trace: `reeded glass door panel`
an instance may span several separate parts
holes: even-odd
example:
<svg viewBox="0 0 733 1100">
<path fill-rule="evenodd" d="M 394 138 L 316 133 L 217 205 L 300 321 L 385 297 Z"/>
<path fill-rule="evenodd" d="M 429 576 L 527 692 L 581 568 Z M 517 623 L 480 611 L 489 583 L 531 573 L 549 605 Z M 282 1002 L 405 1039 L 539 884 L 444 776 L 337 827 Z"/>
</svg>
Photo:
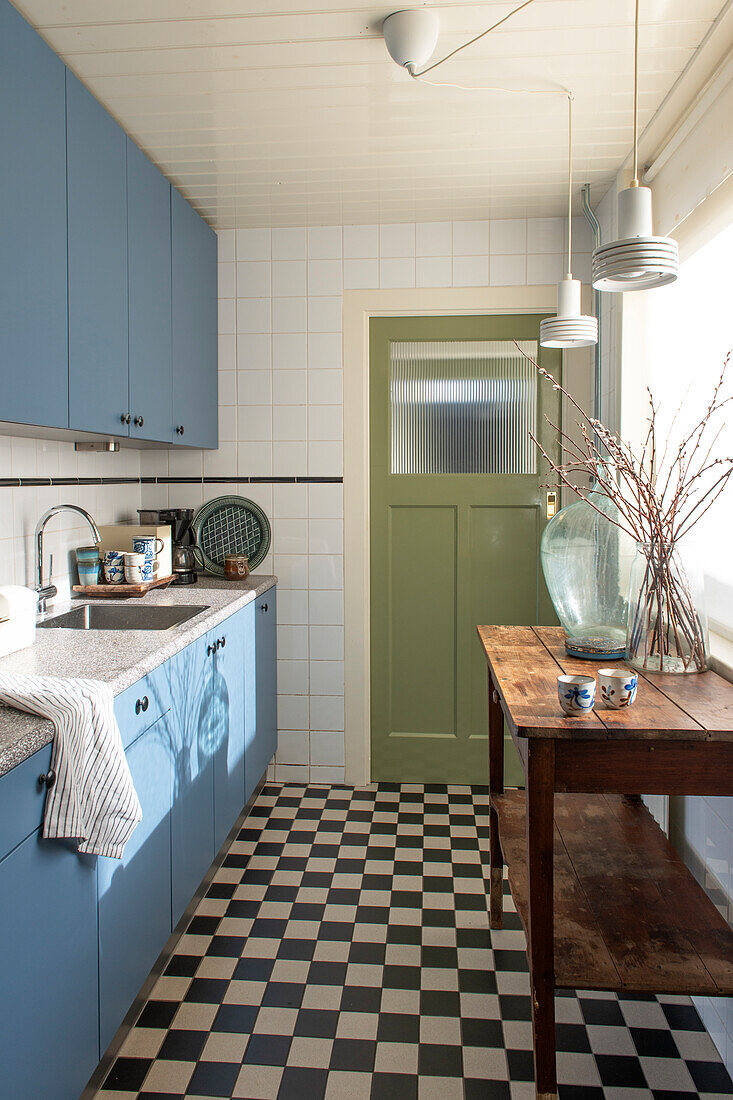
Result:
<svg viewBox="0 0 733 1100">
<path fill-rule="evenodd" d="M 536 474 L 536 450 L 528 434 L 537 432 L 537 378 L 535 368 L 522 356 L 512 341 L 492 340 L 394 341 L 390 343 L 390 416 L 391 446 L 390 473 L 397 474 Z M 536 360 L 537 342 L 520 341 L 523 351 Z"/>
</svg>

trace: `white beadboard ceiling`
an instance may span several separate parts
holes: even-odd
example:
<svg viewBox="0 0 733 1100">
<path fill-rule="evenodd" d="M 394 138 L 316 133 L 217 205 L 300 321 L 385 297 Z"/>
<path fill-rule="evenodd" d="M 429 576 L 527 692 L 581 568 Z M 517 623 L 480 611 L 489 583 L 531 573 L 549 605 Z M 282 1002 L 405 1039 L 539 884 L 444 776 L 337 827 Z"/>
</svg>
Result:
<svg viewBox="0 0 733 1100">
<path fill-rule="evenodd" d="M 16 6 L 213 226 L 218 228 L 560 215 L 566 208 L 566 101 L 554 96 L 524 96 L 421 86 L 389 60 L 381 34 L 381 20 L 401 4 L 380 7 L 346 0 L 258 0 L 17 0 Z M 503 83 L 540 88 L 561 84 L 574 92 L 575 176 L 578 187 L 589 181 L 600 198 L 632 144 L 633 0 L 538 0 L 502 27 L 431 74 L 430 79 L 474 84 Z M 720 12 L 724 0 L 642 0 L 640 42 L 640 126 L 652 116 Z M 435 6 L 442 25 L 435 57 L 442 56 L 514 8 L 518 0 L 450 0 Z"/>
</svg>

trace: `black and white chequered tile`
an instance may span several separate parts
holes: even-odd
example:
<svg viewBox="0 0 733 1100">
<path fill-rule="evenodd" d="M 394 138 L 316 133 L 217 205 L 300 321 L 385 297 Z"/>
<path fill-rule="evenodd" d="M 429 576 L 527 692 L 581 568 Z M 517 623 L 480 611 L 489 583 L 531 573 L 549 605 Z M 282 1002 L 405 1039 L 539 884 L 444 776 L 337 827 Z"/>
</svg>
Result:
<svg viewBox="0 0 733 1100">
<path fill-rule="evenodd" d="M 367 789 L 293 785 L 265 787 L 107 1076 L 97 1100 L 187 1100 L 224 1097 L 251 1100 L 530 1100 L 534 1096 L 529 991 L 524 936 L 509 895 L 506 899 L 504 930 L 490 932 L 487 915 L 488 795 L 485 788 L 381 784 Z M 689 998 L 619 997 L 609 994 L 568 992 L 557 997 L 557 1049 L 561 1100 L 675 1100 L 732 1096 L 733 1085 Z"/>
</svg>

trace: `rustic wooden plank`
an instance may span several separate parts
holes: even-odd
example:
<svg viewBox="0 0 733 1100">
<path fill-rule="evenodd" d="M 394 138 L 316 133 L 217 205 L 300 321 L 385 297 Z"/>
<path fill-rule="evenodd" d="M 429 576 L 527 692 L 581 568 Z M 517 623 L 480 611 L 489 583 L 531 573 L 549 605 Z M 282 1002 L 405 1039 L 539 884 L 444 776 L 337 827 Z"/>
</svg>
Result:
<svg viewBox="0 0 733 1100">
<path fill-rule="evenodd" d="M 599 697 L 596 702 L 596 713 L 611 735 L 617 737 L 632 734 L 634 738 L 643 738 L 665 736 L 680 736 L 688 741 L 691 736 L 706 740 L 706 730 L 682 708 L 652 682 L 640 676 L 637 697 L 632 707 L 619 710 L 604 707 Z M 559 627 L 545 627 L 539 626 L 532 629 L 564 673 L 573 675 L 582 674 L 595 675 L 604 662 L 591 661 L 566 655 L 564 643 L 564 631 Z"/>
<path fill-rule="evenodd" d="M 613 991 L 733 995 L 733 932 L 677 855 L 642 803 L 613 796 L 555 795 L 554 884 L 555 983 L 557 987 L 604 989 Z M 524 795 L 511 790 L 495 800 L 503 853 L 517 910 L 526 929 L 528 918 Z"/>
<path fill-rule="evenodd" d="M 503 701 L 506 718 L 510 728 L 520 737 L 573 737 L 582 732 L 582 736 L 605 738 L 607 729 L 595 714 L 569 718 L 562 713 L 557 697 L 557 665 L 530 627 L 478 626 L 477 630 L 498 691 Z"/>
<path fill-rule="evenodd" d="M 716 739 L 729 740 L 733 739 L 733 685 L 712 671 L 700 674 L 674 674 L 644 673 L 644 679 L 666 695 L 672 701 L 707 731 L 709 736 Z"/>
<path fill-rule="evenodd" d="M 641 801 L 624 801 L 618 796 L 559 795 L 556 800 L 556 823 L 570 859 L 626 990 L 722 995 L 733 993 L 733 933 L 667 841 Z"/>
<path fill-rule="evenodd" d="M 563 845 L 559 832 L 554 828 L 554 870 L 555 960 L 555 986 L 560 987 L 604 989 L 616 990 L 623 988 L 620 979 Z M 507 867 L 512 895 L 526 933 L 528 925 L 528 881 L 525 826 L 525 793 L 520 791 L 509 791 L 492 798 L 499 824 L 499 839 Z"/>
<path fill-rule="evenodd" d="M 642 794 L 733 795 L 733 741 L 644 739 L 637 741 L 619 738 L 603 741 L 556 741 L 556 790 L 560 792 L 609 792 Z"/>
</svg>

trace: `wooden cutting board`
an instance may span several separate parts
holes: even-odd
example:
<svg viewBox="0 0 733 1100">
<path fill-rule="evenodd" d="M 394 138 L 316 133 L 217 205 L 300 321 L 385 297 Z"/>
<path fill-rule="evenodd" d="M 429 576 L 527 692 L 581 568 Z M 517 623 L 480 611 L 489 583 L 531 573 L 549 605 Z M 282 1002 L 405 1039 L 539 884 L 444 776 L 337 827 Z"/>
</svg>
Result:
<svg viewBox="0 0 733 1100">
<path fill-rule="evenodd" d="M 73 591 L 87 597 L 108 598 L 124 598 L 143 597 L 150 589 L 167 587 L 173 581 L 173 574 L 138 584 L 123 583 L 119 584 L 73 585 Z"/>
</svg>

